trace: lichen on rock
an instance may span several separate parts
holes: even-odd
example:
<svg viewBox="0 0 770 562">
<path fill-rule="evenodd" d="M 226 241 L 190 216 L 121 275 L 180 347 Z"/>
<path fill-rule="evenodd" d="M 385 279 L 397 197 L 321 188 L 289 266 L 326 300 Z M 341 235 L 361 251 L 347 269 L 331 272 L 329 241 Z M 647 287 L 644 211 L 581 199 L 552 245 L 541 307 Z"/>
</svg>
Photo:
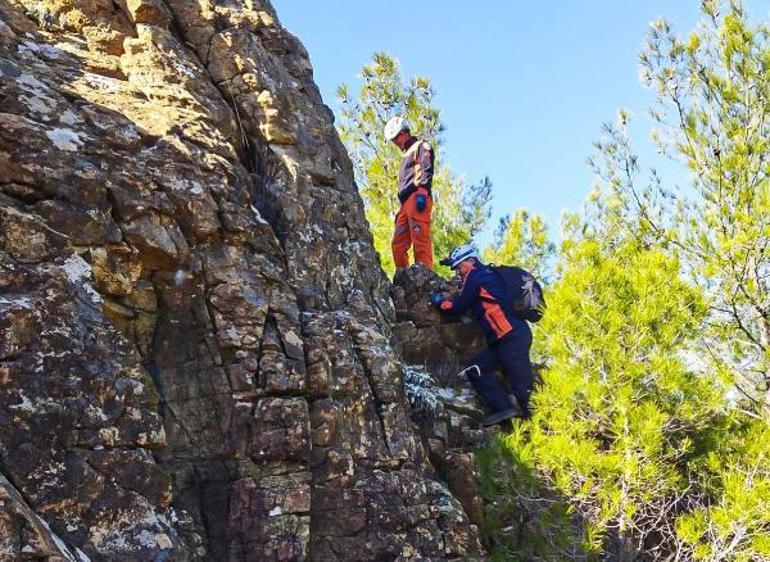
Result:
<svg viewBox="0 0 770 562">
<path fill-rule="evenodd" d="M 395 314 L 387 280 L 380 269 L 349 160 L 312 78 L 312 67 L 301 43 L 282 28 L 269 2 L 192 2 L 187 0 L 53 1 L 0 0 L 0 471 L 18 509 L 0 520 L 0 557 L 96 560 L 461 560 L 483 557 L 476 527 L 436 473 L 404 392 L 402 357 L 392 341 Z"/>
</svg>

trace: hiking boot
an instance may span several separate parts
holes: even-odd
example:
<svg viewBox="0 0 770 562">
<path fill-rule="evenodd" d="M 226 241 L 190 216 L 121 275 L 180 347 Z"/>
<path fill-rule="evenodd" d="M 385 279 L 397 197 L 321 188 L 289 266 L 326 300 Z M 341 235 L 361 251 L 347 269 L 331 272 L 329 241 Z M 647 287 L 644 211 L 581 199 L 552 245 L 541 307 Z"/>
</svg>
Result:
<svg viewBox="0 0 770 562">
<path fill-rule="evenodd" d="M 498 412 L 494 412 L 486 415 L 482 418 L 482 425 L 486 427 L 498 424 L 502 422 L 510 419 L 516 417 L 517 412 L 514 408 L 510 408 Z"/>
<path fill-rule="evenodd" d="M 515 417 L 520 418 L 525 420 L 529 420 L 531 418 L 531 414 L 528 408 L 526 409 L 522 408 L 517 399 L 513 394 L 508 395 L 513 407 L 516 411 Z"/>
</svg>

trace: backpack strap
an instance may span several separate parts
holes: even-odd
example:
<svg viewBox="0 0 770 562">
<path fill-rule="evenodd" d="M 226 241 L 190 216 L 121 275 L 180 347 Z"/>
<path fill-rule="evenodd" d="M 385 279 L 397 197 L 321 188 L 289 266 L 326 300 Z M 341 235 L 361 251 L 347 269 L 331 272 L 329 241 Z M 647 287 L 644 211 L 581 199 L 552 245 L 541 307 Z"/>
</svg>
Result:
<svg viewBox="0 0 770 562">
<path fill-rule="evenodd" d="M 508 309 L 508 304 L 510 300 L 510 296 L 508 293 L 508 288 L 505 280 L 502 275 L 498 270 L 496 264 L 491 264 L 487 266 L 491 272 L 496 276 L 502 287 L 503 291 L 505 295 L 505 303 L 500 303 L 504 308 Z"/>
<path fill-rule="evenodd" d="M 514 316 L 521 319 L 521 314 L 514 307 L 509 291 L 508 285 L 505 281 L 505 279 L 498 269 L 499 266 L 492 264 L 488 266 L 489 268 L 499 281 L 502 287 L 505 297 L 504 302 L 499 302 L 500 305 L 506 313 Z"/>
<path fill-rule="evenodd" d="M 417 162 L 418 158 L 419 150 L 420 146 L 424 141 L 417 139 L 407 150 L 407 154 L 412 156 L 413 162 Z"/>
</svg>

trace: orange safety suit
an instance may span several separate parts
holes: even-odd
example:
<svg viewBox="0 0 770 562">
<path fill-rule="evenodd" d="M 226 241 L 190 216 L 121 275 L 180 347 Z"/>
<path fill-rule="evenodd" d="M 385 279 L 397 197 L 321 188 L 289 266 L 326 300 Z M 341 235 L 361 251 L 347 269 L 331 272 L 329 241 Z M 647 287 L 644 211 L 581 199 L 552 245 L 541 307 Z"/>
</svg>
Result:
<svg viewBox="0 0 770 562">
<path fill-rule="evenodd" d="M 434 153 L 429 143 L 413 138 L 405 150 L 399 170 L 399 187 L 398 196 L 401 204 L 395 218 L 395 229 L 392 241 L 392 250 L 395 266 L 400 268 L 409 266 L 408 249 L 413 246 L 414 260 L 433 270 L 433 253 L 431 233 L 431 219 L 433 204 L 431 190 L 434 167 Z M 421 196 L 425 198 L 425 208 L 418 211 L 418 200 Z"/>
</svg>

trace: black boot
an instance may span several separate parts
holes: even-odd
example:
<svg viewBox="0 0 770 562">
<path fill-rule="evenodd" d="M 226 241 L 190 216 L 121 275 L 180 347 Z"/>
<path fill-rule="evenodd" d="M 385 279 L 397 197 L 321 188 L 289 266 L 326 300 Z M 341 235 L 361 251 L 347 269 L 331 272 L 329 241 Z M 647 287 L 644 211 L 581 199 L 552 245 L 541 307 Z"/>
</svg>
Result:
<svg viewBox="0 0 770 562">
<path fill-rule="evenodd" d="M 531 413 L 528 407 L 523 407 L 514 394 L 508 394 L 509 398 L 513 406 L 516 411 L 515 417 L 524 419 L 525 420 L 529 420 L 531 417 Z"/>
<path fill-rule="evenodd" d="M 486 427 L 498 424 L 504 421 L 508 420 L 517 416 L 517 411 L 513 408 L 509 408 L 498 412 L 494 412 L 486 415 L 482 418 L 482 425 Z"/>
</svg>

